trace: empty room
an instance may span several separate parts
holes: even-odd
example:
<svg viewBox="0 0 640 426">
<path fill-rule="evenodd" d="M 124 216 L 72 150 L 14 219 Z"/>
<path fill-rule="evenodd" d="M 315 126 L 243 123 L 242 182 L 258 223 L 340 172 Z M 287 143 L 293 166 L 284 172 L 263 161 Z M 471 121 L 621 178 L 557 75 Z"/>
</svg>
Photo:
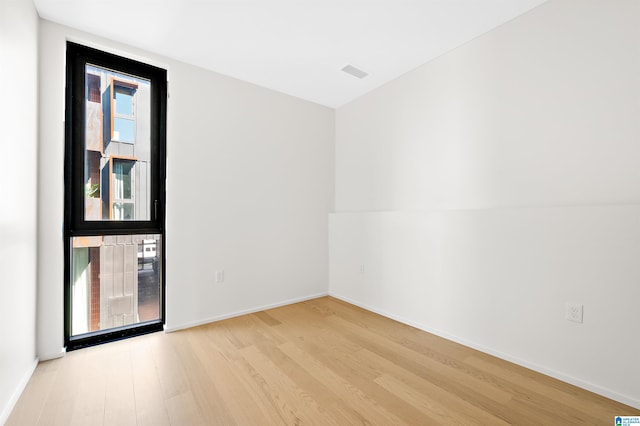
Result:
<svg viewBox="0 0 640 426">
<path fill-rule="evenodd" d="M 0 425 L 262 425 L 324 424 L 640 425 L 640 1 L 634 0 L 162 0 L 156 1 L 0 0 L 0 75 L 2 146 L 0 236 Z"/>
</svg>

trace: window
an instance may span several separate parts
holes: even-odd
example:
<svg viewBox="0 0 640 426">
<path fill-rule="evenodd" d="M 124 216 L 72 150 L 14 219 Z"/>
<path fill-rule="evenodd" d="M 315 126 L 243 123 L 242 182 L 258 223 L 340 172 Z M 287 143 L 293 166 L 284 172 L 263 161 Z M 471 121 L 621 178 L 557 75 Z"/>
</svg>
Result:
<svg viewBox="0 0 640 426">
<path fill-rule="evenodd" d="M 112 178 L 111 182 L 112 192 L 111 215 L 111 220 L 135 220 L 135 215 L 134 211 L 135 203 L 134 195 L 135 181 L 134 172 L 135 160 L 125 160 L 112 157 Z"/>
<path fill-rule="evenodd" d="M 112 102 L 111 109 L 111 121 L 112 125 L 111 134 L 111 139 L 115 141 L 129 143 L 135 143 L 136 139 L 136 110 L 135 97 L 138 86 L 135 82 L 119 80 L 112 78 L 111 83 Z"/>
<path fill-rule="evenodd" d="M 138 334 L 162 330 L 164 321 L 164 245 L 166 70 L 69 42 L 67 46 L 67 59 L 65 169 L 64 276 L 65 284 L 65 346 L 70 350 Z"/>
<path fill-rule="evenodd" d="M 99 75 L 87 74 L 88 96 L 90 102 L 99 103 L 101 102 L 100 90 L 100 86 L 101 80 Z"/>
</svg>

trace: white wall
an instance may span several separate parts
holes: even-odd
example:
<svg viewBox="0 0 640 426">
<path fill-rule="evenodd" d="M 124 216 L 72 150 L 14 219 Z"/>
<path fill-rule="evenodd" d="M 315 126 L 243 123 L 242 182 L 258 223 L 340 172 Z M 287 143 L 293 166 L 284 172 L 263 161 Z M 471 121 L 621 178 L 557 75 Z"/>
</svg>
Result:
<svg viewBox="0 0 640 426">
<path fill-rule="evenodd" d="M 169 114 L 167 245 L 167 327 L 175 328 L 262 307 L 327 293 L 328 279 L 328 214 L 333 208 L 333 168 L 334 114 L 333 110 L 183 64 L 171 63 Z M 224 270 L 224 285 L 213 284 L 215 270 Z"/>
<path fill-rule="evenodd" d="M 3 160 L 0 169 L 0 362 L 0 424 L 4 423 L 36 365 L 36 230 L 37 128 L 37 49 L 38 17 L 32 3 L 28 1 L 12 0 L 0 0 L 0 90 L 2 102 L 0 102 L 0 150 Z"/>
<path fill-rule="evenodd" d="M 386 314 L 640 407 L 639 367 L 640 293 L 640 81 L 640 3 L 634 0 L 553 0 L 343 107 L 336 111 L 336 213 L 330 218 L 330 293 Z M 584 304 L 584 324 L 568 323 L 564 318 L 564 302 L 577 301 Z"/>
<path fill-rule="evenodd" d="M 46 21 L 41 21 L 40 32 L 41 107 L 40 174 L 40 240 L 38 346 L 41 356 L 55 356 L 63 346 L 63 262 L 62 239 L 64 131 L 64 67 L 66 38 L 167 68 L 169 72 L 167 210 L 167 328 L 175 329 L 273 305 L 326 293 L 328 278 L 328 214 L 333 208 L 333 160 L 334 114 L 333 110 L 145 52 L 130 48 Z M 214 270 L 225 270 L 224 284 L 214 284 Z"/>
</svg>

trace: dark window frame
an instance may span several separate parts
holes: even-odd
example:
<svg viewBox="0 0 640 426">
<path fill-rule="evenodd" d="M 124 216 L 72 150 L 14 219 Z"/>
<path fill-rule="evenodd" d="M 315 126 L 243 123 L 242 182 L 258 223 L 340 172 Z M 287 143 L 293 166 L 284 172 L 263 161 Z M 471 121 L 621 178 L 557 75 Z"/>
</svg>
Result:
<svg viewBox="0 0 640 426">
<path fill-rule="evenodd" d="M 67 42 L 66 64 L 65 115 L 64 218 L 64 306 L 65 311 L 64 338 L 67 351 L 133 336 L 162 330 L 165 322 L 165 220 L 166 132 L 167 70 L 71 42 Z M 151 168 L 150 207 L 150 220 L 117 221 L 111 220 L 85 220 L 84 195 L 84 152 L 87 88 L 86 69 L 87 63 L 148 79 L 151 83 L 150 102 L 151 107 L 150 118 Z M 161 265 L 160 320 L 98 332 L 89 333 L 79 337 L 71 335 L 71 261 L 73 237 L 88 236 L 123 235 L 128 234 L 160 234 L 162 238 Z"/>
</svg>

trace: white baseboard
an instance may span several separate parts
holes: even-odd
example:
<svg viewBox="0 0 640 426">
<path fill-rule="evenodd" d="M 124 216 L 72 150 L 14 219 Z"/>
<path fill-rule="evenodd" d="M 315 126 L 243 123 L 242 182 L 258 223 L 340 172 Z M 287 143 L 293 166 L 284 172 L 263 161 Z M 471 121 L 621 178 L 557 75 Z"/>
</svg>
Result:
<svg viewBox="0 0 640 426">
<path fill-rule="evenodd" d="M 562 373 L 511 355 L 495 350 L 491 348 L 427 326 L 364 304 L 332 292 L 328 292 L 330 296 L 383 316 L 397 321 L 457 343 L 510 362 L 573 385 L 632 407 L 640 409 L 640 400 L 632 398 L 602 387 L 567 375 Z"/>
<path fill-rule="evenodd" d="M 329 295 L 327 292 L 320 293 L 276 303 L 234 312 L 201 320 L 199 321 L 187 323 L 169 327 L 165 325 L 164 331 L 168 333 L 201 325 L 207 324 L 244 315 L 262 311 L 292 304 L 327 296 Z"/>
<path fill-rule="evenodd" d="M 28 369 L 23 376 L 14 392 L 9 400 L 7 404 L 3 409 L 0 415 L 0 426 L 5 424 L 18 401 L 25 389 L 37 366 L 39 362 L 39 358 L 36 358 Z"/>
</svg>

